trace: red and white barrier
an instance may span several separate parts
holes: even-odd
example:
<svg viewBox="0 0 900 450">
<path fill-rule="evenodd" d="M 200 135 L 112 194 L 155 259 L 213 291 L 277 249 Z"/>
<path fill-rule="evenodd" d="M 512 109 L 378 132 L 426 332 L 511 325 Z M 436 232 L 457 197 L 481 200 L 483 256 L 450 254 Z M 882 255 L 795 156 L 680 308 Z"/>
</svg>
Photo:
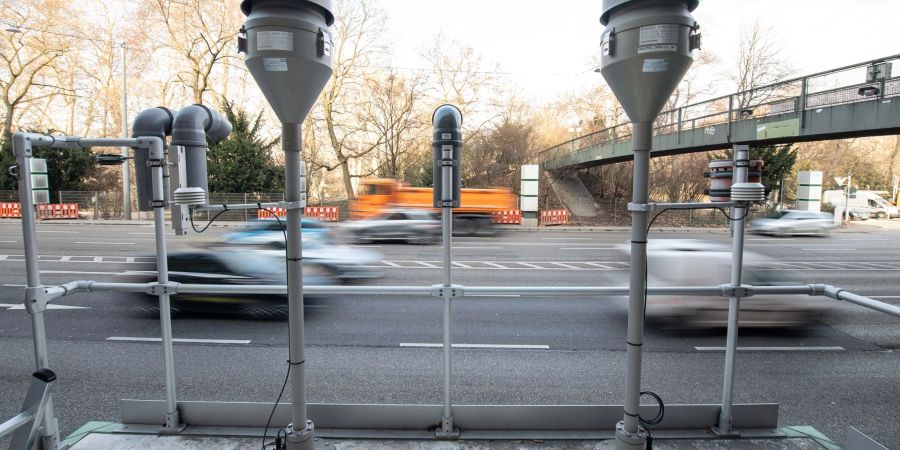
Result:
<svg viewBox="0 0 900 450">
<path fill-rule="evenodd" d="M 304 215 L 311 218 L 329 222 L 335 222 L 339 221 L 339 207 L 306 207 Z"/>
<path fill-rule="evenodd" d="M 20 204 L 16 202 L 0 202 L 0 218 L 21 218 L 21 213 Z"/>
<path fill-rule="evenodd" d="M 521 224 L 522 220 L 521 210 L 515 209 L 517 210 L 505 210 L 501 211 L 493 212 L 491 216 L 492 220 L 492 223 L 499 224 Z"/>
<path fill-rule="evenodd" d="M 569 215 L 568 210 L 564 209 L 557 210 L 545 210 L 541 211 L 541 216 L 540 225 L 544 226 L 555 225 L 560 225 L 568 223 Z"/>
<path fill-rule="evenodd" d="M 37 218 L 40 220 L 63 219 L 79 219 L 78 209 L 78 205 L 74 203 L 68 203 L 66 204 L 47 204 L 37 205 Z"/>
<path fill-rule="evenodd" d="M 304 215 L 311 218 L 323 221 L 331 222 L 335 222 L 339 221 L 340 216 L 338 207 L 306 207 L 304 211 Z M 272 213 L 274 212 L 279 218 L 286 216 L 287 210 L 284 208 L 270 208 L 266 209 L 259 209 L 257 215 L 257 219 L 273 219 Z"/>
</svg>

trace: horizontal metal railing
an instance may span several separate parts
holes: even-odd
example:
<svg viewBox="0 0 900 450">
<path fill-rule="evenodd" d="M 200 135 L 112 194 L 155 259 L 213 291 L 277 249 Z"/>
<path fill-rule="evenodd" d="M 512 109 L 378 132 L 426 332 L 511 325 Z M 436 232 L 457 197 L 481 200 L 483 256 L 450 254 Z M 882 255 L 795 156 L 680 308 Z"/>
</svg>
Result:
<svg viewBox="0 0 900 450">
<path fill-rule="evenodd" d="M 654 134 L 659 135 L 730 123 L 744 119 L 757 118 L 790 113 L 800 113 L 807 110 L 845 104 L 880 100 L 900 95 L 900 77 L 894 77 L 888 80 L 862 83 L 856 82 L 847 84 L 845 80 L 834 80 L 840 75 L 847 75 L 852 71 L 859 71 L 874 64 L 900 60 L 899 54 L 787 80 L 663 111 L 654 125 Z M 541 164 L 569 153 L 584 151 L 600 146 L 623 142 L 630 139 L 630 122 L 623 122 L 604 129 L 574 138 L 541 151 L 537 154 L 537 162 Z M 876 88 L 877 92 L 872 90 L 862 93 L 861 88 Z M 817 85 L 832 85 L 816 89 Z M 835 82 L 841 86 L 834 87 Z"/>
</svg>

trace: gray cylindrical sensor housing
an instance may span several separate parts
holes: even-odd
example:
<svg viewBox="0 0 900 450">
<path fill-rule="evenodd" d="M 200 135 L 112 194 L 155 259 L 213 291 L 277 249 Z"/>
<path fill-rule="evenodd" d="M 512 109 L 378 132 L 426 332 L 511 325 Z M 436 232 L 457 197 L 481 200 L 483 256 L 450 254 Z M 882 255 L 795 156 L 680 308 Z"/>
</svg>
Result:
<svg viewBox="0 0 900 450">
<path fill-rule="evenodd" d="M 187 187 L 198 187 L 209 193 L 208 185 L 207 156 L 208 140 L 215 142 L 226 138 L 230 133 L 232 128 L 230 123 L 218 113 L 203 105 L 196 104 L 180 109 L 175 116 L 172 128 L 172 146 L 185 146 L 185 161 L 187 178 L 186 183 Z"/>
<path fill-rule="evenodd" d="M 171 134 L 174 115 L 172 111 L 164 107 L 157 107 L 141 111 L 134 119 L 132 137 L 158 137 L 165 142 L 167 136 Z M 149 157 L 149 148 L 133 148 L 138 207 L 138 211 L 152 211 L 151 201 L 153 193 L 151 171 L 148 161 Z"/>
<path fill-rule="evenodd" d="M 246 37 L 239 38 L 239 48 L 246 53 L 246 64 L 267 100 L 282 123 L 302 123 L 332 73 L 332 38 L 329 27 L 334 21 L 331 0 L 244 0 L 241 4 L 241 10 L 248 16 L 243 29 Z"/>
<path fill-rule="evenodd" d="M 461 189 L 460 164 L 462 141 L 462 133 L 461 129 L 462 115 L 458 108 L 452 105 L 446 104 L 437 108 L 433 114 L 433 180 L 434 184 L 433 193 L 433 206 L 437 208 L 449 206 L 456 208 L 460 206 Z M 445 183 L 443 167 L 451 166 L 451 177 L 449 185 Z"/>
<path fill-rule="evenodd" d="M 601 72 L 631 120 L 636 123 L 649 123 L 655 119 L 693 61 L 692 50 L 699 47 L 699 36 L 694 33 L 700 28 L 689 13 L 699 5 L 699 0 L 604 0 L 601 21 L 607 27 L 601 40 Z"/>
</svg>

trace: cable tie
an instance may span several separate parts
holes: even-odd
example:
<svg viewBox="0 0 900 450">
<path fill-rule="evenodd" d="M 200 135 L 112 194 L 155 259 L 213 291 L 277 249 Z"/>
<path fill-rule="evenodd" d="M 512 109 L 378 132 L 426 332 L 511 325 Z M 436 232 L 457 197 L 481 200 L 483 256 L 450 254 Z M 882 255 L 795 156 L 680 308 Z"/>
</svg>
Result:
<svg viewBox="0 0 900 450">
<path fill-rule="evenodd" d="M 645 240 L 643 241 L 638 241 L 632 240 L 629 242 L 637 244 L 646 244 L 649 242 Z"/>
<path fill-rule="evenodd" d="M 640 415 L 638 414 L 632 414 L 626 411 L 624 411 L 624 414 L 631 417 L 636 417 L 640 418 Z"/>
<path fill-rule="evenodd" d="M 302 261 L 303 258 L 301 257 L 299 258 L 286 258 L 287 261 Z"/>
<path fill-rule="evenodd" d="M 305 363 L 305 358 L 304 360 L 297 362 L 292 362 L 289 360 L 285 361 L 290 365 L 293 366 L 300 365 Z"/>
<path fill-rule="evenodd" d="M 643 345 L 642 343 L 640 344 L 635 344 L 628 341 L 626 341 L 626 344 L 633 346 L 635 346 L 639 347 Z"/>
</svg>

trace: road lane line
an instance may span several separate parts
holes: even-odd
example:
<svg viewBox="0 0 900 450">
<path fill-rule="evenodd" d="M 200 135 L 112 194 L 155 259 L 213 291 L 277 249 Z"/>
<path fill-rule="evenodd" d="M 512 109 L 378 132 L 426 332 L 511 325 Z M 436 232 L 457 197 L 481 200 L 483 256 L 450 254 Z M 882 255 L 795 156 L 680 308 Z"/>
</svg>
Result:
<svg viewBox="0 0 900 450">
<path fill-rule="evenodd" d="M 594 262 L 584 262 L 584 264 L 590 265 L 596 267 L 609 270 L 614 270 L 614 268 L 610 266 Z"/>
<path fill-rule="evenodd" d="M 799 250 L 808 251 L 857 251 L 856 249 L 846 248 L 802 248 Z"/>
<path fill-rule="evenodd" d="M 575 270 L 585 270 L 584 268 L 578 267 L 563 263 L 557 262 L 553 262 L 552 264 L 563 267 Z"/>
<path fill-rule="evenodd" d="M 135 245 L 135 243 L 133 242 L 100 242 L 82 241 L 78 241 L 74 243 L 76 244 L 95 245 Z"/>
<path fill-rule="evenodd" d="M 387 265 L 391 267 L 402 267 L 401 265 L 388 261 L 379 261 L 382 263 Z"/>
<path fill-rule="evenodd" d="M 492 266 L 499 269 L 510 269 L 506 266 L 504 266 L 493 262 L 483 261 L 482 262 L 482 263 L 487 265 Z"/>
<path fill-rule="evenodd" d="M 527 345 L 523 344 L 519 345 L 515 344 L 452 344 L 452 348 L 488 349 L 518 349 L 541 350 L 549 350 L 549 345 Z M 439 343 L 401 343 L 399 347 L 408 348 L 443 348 L 443 344 Z"/>
<path fill-rule="evenodd" d="M 239 340 L 217 339 L 195 339 L 173 338 L 173 342 L 182 343 L 195 343 L 218 344 L 249 344 L 252 340 Z M 141 342 L 161 342 L 161 338 L 129 337 L 112 336 L 105 339 L 108 341 Z"/>
<path fill-rule="evenodd" d="M 69 234 L 79 234 L 79 232 L 73 231 L 63 231 L 43 230 L 38 230 L 35 232 L 40 233 L 50 233 Z"/>
<path fill-rule="evenodd" d="M 617 250 L 617 248 L 613 247 L 571 247 L 567 248 L 559 248 L 562 250 Z"/>
<path fill-rule="evenodd" d="M 451 263 L 457 267 L 458 267 L 466 269 L 470 269 L 473 267 L 466 264 L 460 262 L 454 261 Z"/>
<path fill-rule="evenodd" d="M 569 237 L 559 238 L 554 238 L 550 237 L 550 238 L 545 237 L 544 240 L 592 240 L 595 238 L 573 238 Z"/>
<path fill-rule="evenodd" d="M 769 347 L 756 347 L 752 346 L 742 347 L 738 346 L 737 351 L 779 351 L 783 352 L 798 351 L 844 351 L 845 349 L 839 346 L 818 346 L 820 347 L 809 346 L 791 347 L 787 346 L 781 347 L 777 346 Z M 721 352 L 725 351 L 725 347 L 701 347 L 693 347 L 698 351 L 708 351 Z"/>
<path fill-rule="evenodd" d="M 534 269 L 546 269 L 543 267 L 532 264 L 523 262 L 515 262 L 515 264 L 523 265 L 524 266 Z"/>
<path fill-rule="evenodd" d="M 762 241 L 775 242 L 788 241 L 792 241 L 796 239 L 789 238 L 785 239 L 786 238 L 751 238 L 749 239 L 744 239 L 747 241 Z"/>
<path fill-rule="evenodd" d="M 428 268 L 438 268 L 440 267 L 427 262 L 421 261 L 414 261 L 414 263 L 422 265 Z"/>
<path fill-rule="evenodd" d="M 463 247 L 453 246 L 452 249 L 481 249 L 498 250 L 503 248 L 501 247 L 483 247 L 467 246 Z"/>
</svg>

